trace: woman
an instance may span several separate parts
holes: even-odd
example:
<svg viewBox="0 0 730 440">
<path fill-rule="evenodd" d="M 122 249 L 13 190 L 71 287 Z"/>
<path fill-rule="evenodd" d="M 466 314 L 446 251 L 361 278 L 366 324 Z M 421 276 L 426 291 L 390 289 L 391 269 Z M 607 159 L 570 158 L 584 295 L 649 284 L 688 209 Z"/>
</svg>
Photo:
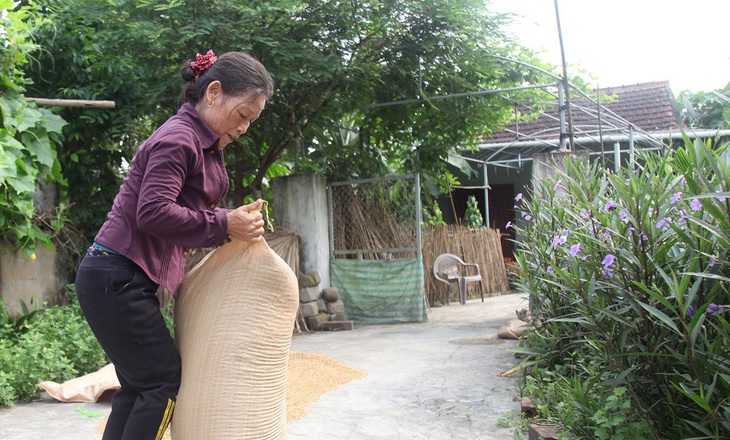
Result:
<svg viewBox="0 0 730 440">
<path fill-rule="evenodd" d="M 221 149 L 241 136 L 259 116 L 273 92 L 273 81 L 262 64 L 250 56 L 239 52 L 226 53 L 218 57 L 209 51 L 182 67 L 184 105 L 140 146 L 115 199 L 107 220 L 100 229 L 79 268 L 76 280 L 77 295 L 84 314 L 93 332 L 115 366 L 121 387 L 115 394 L 103 439 L 147 440 L 161 438 L 171 419 L 180 382 L 180 357 L 161 314 L 156 292 L 160 284 L 176 295 L 183 280 L 185 257 L 190 248 L 217 246 L 232 238 L 253 242 L 261 240 L 264 224 L 260 210 L 262 200 L 231 210 L 219 208 L 230 186 Z"/>
</svg>

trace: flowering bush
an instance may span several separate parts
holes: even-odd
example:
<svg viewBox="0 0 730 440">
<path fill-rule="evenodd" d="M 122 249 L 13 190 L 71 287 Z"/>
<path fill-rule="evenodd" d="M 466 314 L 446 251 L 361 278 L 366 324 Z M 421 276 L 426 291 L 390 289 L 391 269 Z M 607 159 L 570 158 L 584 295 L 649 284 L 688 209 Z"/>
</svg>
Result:
<svg viewBox="0 0 730 440">
<path fill-rule="evenodd" d="M 530 311 L 536 327 L 524 339 L 520 349 L 528 375 L 534 396 L 548 398 L 547 388 L 538 389 L 545 379 L 553 395 L 572 395 L 571 416 L 559 419 L 566 427 L 565 437 L 678 439 L 683 438 L 730 438 L 730 327 L 726 312 L 730 304 L 728 252 L 730 248 L 730 163 L 725 146 L 715 150 L 710 143 L 694 143 L 686 138 L 684 147 L 664 155 L 645 153 L 639 155 L 641 165 L 614 173 L 579 158 L 567 157 L 563 168 L 549 178 L 537 180 L 532 197 L 518 197 L 516 208 L 523 218 L 515 226 L 520 240 L 516 257 L 519 270 L 513 283 L 530 297 Z M 622 408 L 619 416 L 634 429 L 627 437 L 606 429 L 606 408 Z M 613 393 L 616 387 L 626 387 L 626 393 L 618 396 Z M 556 417 L 548 411 L 542 417 Z M 599 424 L 597 413 L 603 414 Z"/>
</svg>

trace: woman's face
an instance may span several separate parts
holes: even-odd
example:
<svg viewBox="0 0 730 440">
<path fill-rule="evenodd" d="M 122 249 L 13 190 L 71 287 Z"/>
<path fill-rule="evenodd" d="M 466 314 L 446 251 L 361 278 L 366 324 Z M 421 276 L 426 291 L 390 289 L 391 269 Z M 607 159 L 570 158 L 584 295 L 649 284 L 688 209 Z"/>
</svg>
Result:
<svg viewBox="0 0 730 440">
<path fill-rule="evenodd" d="M 266 97 L 250 93 L 242 95 L 230 96 L 224 94 L 218 89 L 211 91 L 209 88 L 209 101 L 199 104 L 199 112 L 203 118 L 220 138 L 218 146 L 222 148 L 237 139 L 247 131 L 251 123 L 257 119 L 265 107 Z M 212 102 L 212 106 L 207 105 Z"/>
</svg>

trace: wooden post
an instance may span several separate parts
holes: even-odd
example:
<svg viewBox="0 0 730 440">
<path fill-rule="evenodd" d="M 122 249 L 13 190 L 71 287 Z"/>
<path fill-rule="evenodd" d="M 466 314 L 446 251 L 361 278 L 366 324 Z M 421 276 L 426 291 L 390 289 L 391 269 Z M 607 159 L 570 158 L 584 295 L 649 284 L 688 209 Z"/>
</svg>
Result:
<svg viewBox="0 0 730 440">
<path fill-rule="evenodd" d="M 95 100 L 85 100 L 63 99 L 53 99 L 39 98 L 25 97 L 25 100 L 34 102 L 40 106 L 74 107 L 80 107 L 97 108 L 110 109 L 115 108 L 115 101 Z"/>
</svg>

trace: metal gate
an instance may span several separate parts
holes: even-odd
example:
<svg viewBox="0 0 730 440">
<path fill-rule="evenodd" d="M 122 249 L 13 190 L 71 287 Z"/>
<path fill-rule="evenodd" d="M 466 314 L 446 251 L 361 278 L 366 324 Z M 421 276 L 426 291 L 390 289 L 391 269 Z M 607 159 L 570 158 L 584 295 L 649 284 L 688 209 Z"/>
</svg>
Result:
<svg viewBox="0 0 730 440">
<path fill-rule="evenodd" d="M 330 231 L 331 273 L 332 285 L 337 287 L 344 303 L 348 319 L 364 323 L 419 322 L 427 319 L 421 244 L 421 226 L 420 181 L 418 174 L 331 183 L 328 188 Z"/>
</svg>

